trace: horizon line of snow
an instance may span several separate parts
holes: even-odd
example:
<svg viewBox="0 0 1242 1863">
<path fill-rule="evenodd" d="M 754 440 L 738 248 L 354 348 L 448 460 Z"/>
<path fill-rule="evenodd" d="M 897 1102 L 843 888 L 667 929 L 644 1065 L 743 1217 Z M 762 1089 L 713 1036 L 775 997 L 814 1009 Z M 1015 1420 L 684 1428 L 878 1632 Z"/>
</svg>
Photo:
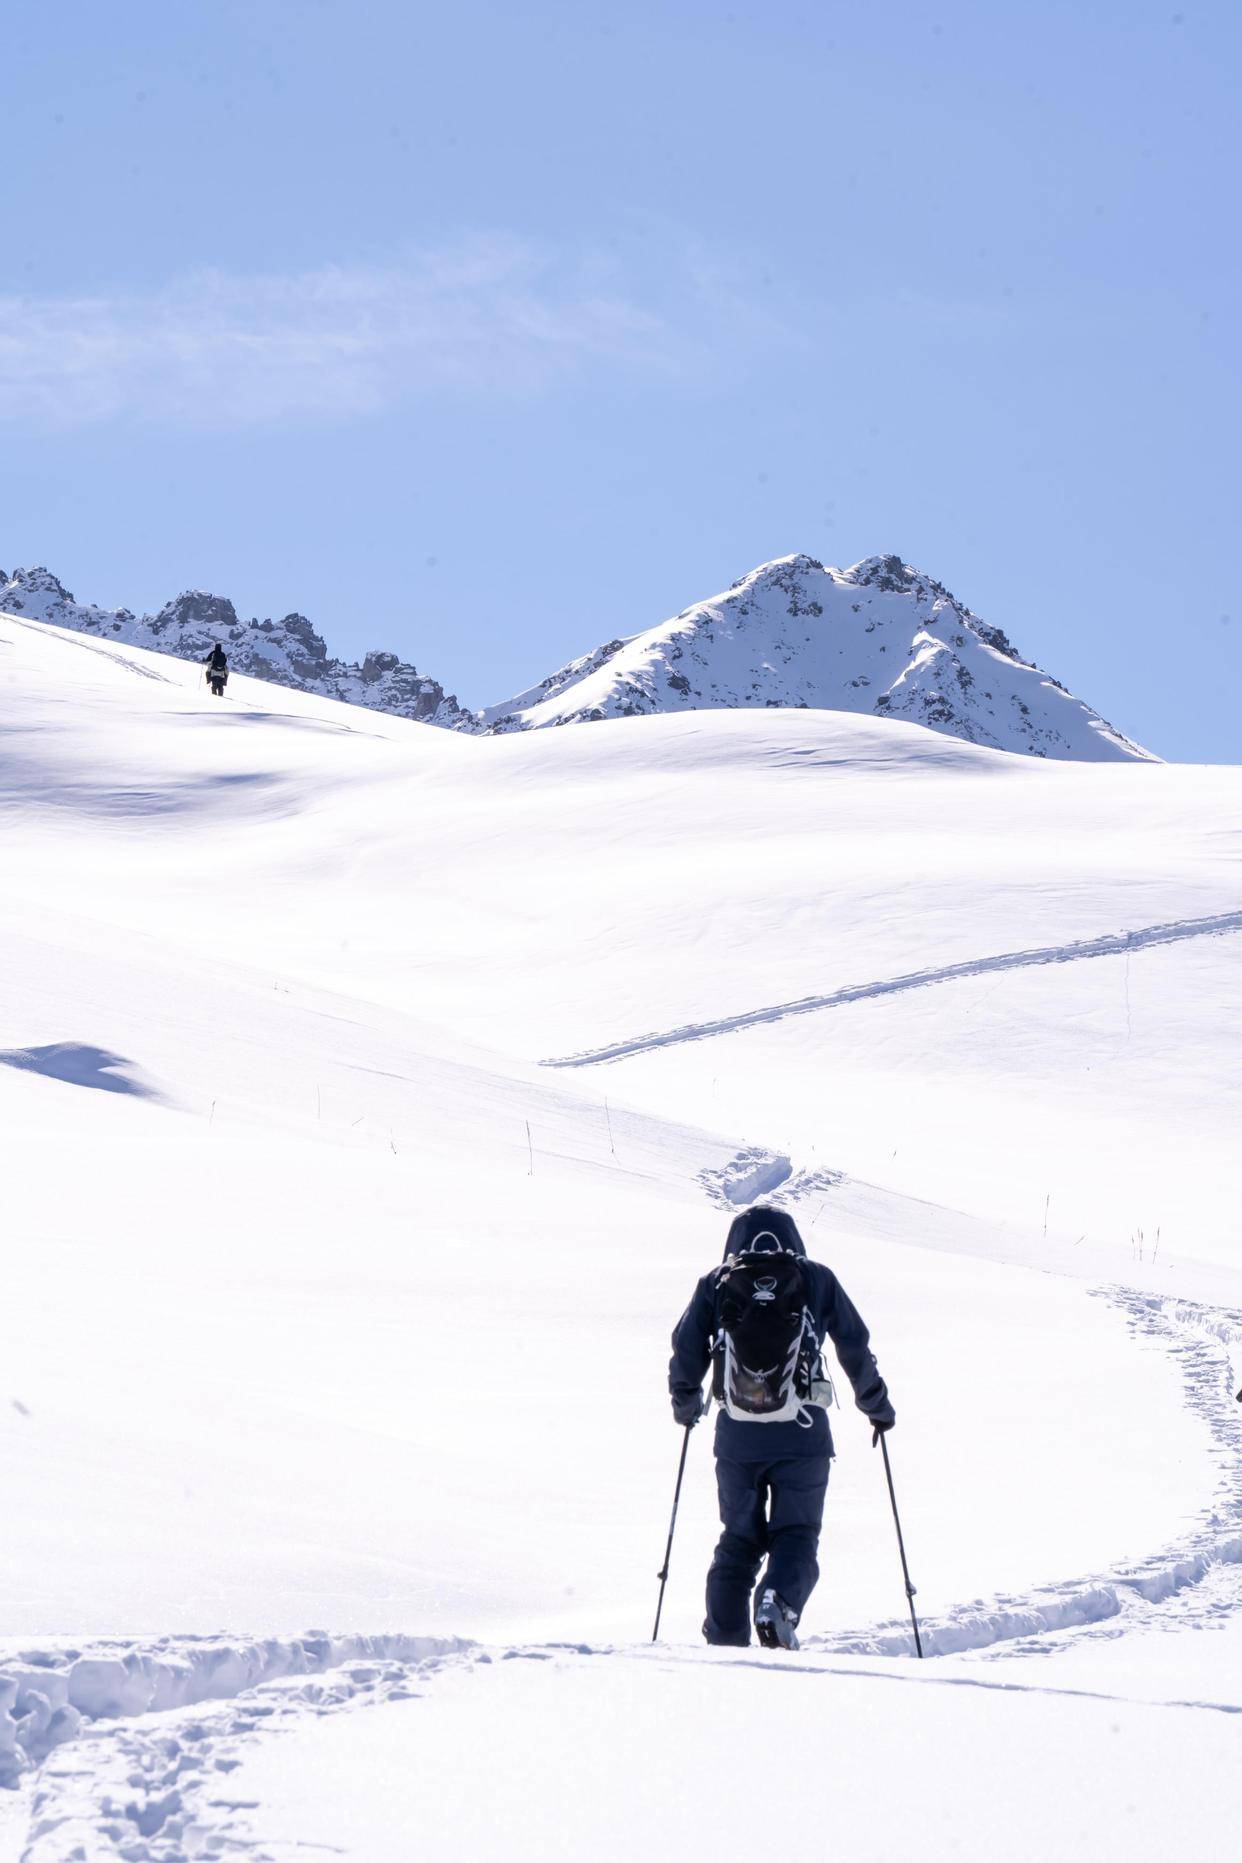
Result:
<svg viewBox="0 0 1242 1863">
<path fill-rule="evenodd" d="M 1017 969 L 1074 962 L 1085 959 L 1126 954 L 1130 951 L 1204 936 L 1223 935 L 1242 931 L 1242 911 L 1233 911 L 1199 919 L 1176 921 L 1065 944 L 1006 953 L 908 973 L 867 984 L 849 985 L 828 993 L 800 998 L 728 1016 L 646 1034 L 567 1056 L 544 1058 L 538 1065 L 550 1068 L 575 1068 L 604 1064 L 643 1052 L 679 1045 L 860 1001 L 965 978 Z"/>
</svg>

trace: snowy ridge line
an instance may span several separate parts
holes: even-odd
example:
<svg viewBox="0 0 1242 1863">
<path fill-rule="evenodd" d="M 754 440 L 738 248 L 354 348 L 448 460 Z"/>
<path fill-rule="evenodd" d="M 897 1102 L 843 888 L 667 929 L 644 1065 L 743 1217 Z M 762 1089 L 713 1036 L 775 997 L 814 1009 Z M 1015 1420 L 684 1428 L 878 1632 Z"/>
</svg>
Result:
<svg viewBox="0 0 1242 1863">
<path fill-rule="evenodd" d="M 1215 1308 L 1171 1296 L 1151 1295 L 1125 1286 L 1092 1290 L 1125 1312 L 1133 1328 L 1169 1346 L 1182 1373 L 1189 1406 L 1205 1422 L 1212 1435 L 1221 1474 L 1217 1494 L 1202 1526 L 1180 1543 L 1113 1573 L 1048 1587 L 1023 1600 L 1000 1597 L 990 1607 L 976 1603 L 919 1623 L 925 1654 L 938 1655 L 985 1651 L 995 1655 L 1052 1651 L 1063 1645 L 1049 1639 L 1075 1630 L 1112 1637 L 1147 1620 L 1154 1610 L 1190 1625 L 1242 1611 L 1242 1437 L 1232 1412 L 1233 1352 L 1242 1342 L 1242 1312 Z M 843 1654 L 915 1656 L 912 1630 L 896 1621 L 873 1632 L 804 1640 L 803 1648 Z"/>
<path fill-rule="evenodd" d="M 851 986 L 724 1017 L 655 1032 L 567 1056 L 543 1059 L 539 1065 L 550 1068 L 575 1068 L 610 1063 L 639 1053 L 679 1045 L 848 1004 L 966 978 L 1019 969 L 1076 962 L 1085 959 L 1121 955 L 1137 950 L 1205 936 L 1219 936 L 1242 931 L 1242 910 L 1196 919 L 1187 919 L 1060 945 L 1017 951 L 903 974 L 891 979 Z"/>
<path fill-rule="evenodd" d="M 53 1748 L 78 1736 L 86 1723 L 139 1716 L 237 1696 L 260 1685 L 284 1678 L 320 1674 L 348 1662 L 384 1661 L 414 1664 L 466 1653 L 475 1647 L 470 1640 L 390 1634 L 333 1637 L 318 1630 L 294 1639 L 163 1638 L 148 1646 L 102 1642 L 78 1649 L 25 1649 L 0 1660 L 0 1785 L 10 1784 L 29 1766 L 39 1763 Z"/>
</svg>

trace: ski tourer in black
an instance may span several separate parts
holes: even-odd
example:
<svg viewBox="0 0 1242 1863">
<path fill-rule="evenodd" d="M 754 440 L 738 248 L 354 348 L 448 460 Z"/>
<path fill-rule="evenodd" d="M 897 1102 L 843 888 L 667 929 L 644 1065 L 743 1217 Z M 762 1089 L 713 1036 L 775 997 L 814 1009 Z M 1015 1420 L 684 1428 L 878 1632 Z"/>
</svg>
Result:
<svg viewBox="0 0 1242 1863">
<path fill-rule="evenodd" d="M 759 1206 L 741 1213 L 730 1225 L 723 1263 L 702 1278 L 673 1333 L 669 1380 L 674 1418 L 682 1427 L 696 1423 L 703 1410 L 702 1384 L 710 1367 L 720 1411 L 714 1439 L 722 1532 L 707 1577 L 704 1635 L 708 1643 L 746 1646 L 751 1637 L 751 1600 L 763 1561 L 768 1561 L 755 1600 L 755 1622 L 760 1641 L 772 1647 L 797 1648 L 795 1629 L 819 1575 L 817 1552 L 833 1445 L 824 1402 L 829 1388 L 819 1350 L 830 1339 L 860 1408 L 879 1432 L 893 1427 L 896 1416 L 870 1347 L 868 1330 L 830 1268 L 808 1259 L 795 1223 L 786 1211 Z"/>
<path fill-rule="evenodd" d="M 228 667 L 227 656 L 218 641 L 205 659 L 204 663 L 207 669 L 207 679 L 213 695 L 217 697 L 223 696 L 224 688 L 228 678 Z"/>
</svg>

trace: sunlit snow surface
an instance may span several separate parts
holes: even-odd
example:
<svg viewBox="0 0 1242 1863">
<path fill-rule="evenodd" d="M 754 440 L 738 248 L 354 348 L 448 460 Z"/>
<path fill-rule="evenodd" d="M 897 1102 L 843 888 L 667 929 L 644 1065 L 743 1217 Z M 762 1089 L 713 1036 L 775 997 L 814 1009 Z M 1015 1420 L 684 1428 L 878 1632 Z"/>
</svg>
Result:
<svg viewBox="0 0 1242 1863">
<path fill-rule="evenodd" d="M 316 1844 L 365 1859 L 643 1855 L 762 1839 L 763 1789 L 707 1790 L 722 1747 L 776 1764 L 787 1840 L 824 1826 L 861 1855 L 1146 1857 L 1233 1841 L 1242 1583 L 1242 1291 L 1237 1232 L 1242 1003 L 1242 778 L 1236 770 L 1018 759 L 900 724 L 822 712 L 685 713 L 479 740 L 236 679 L 217 703 L 182 663 L 0 616 L 0 1126 L 5 1136 L 5 1291 L 0 1348 L 0 1484 L 8 1526 L 0 1716 L 0 1857 L 289 1856 Z M 821 1580 L 797 1658 L 708 1654 L 697 1641 L 703 1572 L 715 1532 L 709 1441 L 693 1439 L 660 1651 L 646 1650 L 678 1447 L 662 1391 L 668 1331 L 740 1200 L 782 1195 L 865 1313 L 900 1416 L 891 1446 L 930 1657 L 914 1665 L 882 1473 L 861 1418 L 839 1414 Z"/>
</svg>

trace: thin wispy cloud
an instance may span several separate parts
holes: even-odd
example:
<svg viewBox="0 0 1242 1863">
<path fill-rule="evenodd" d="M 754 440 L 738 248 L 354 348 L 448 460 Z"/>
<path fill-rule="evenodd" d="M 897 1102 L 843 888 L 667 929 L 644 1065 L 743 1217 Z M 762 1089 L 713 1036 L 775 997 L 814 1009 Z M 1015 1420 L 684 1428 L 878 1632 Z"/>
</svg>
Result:
<svg viewBox="0 0 1242 1863">
<path fill-rule="evenodd" d="M 123 417 L 216 427 L 367 414 L 441 391 L 531 393 L 592 366 L 661 371 L 673 364 L 678 346 L 659 315 L 517 241 L 489 240 L 379 268 L 326 267 L 294 276 L 241 276 L 205 270 L 146 294 L 75 296 L 0 295 L 0 422 L 68 427 Z"/>
</svg>

